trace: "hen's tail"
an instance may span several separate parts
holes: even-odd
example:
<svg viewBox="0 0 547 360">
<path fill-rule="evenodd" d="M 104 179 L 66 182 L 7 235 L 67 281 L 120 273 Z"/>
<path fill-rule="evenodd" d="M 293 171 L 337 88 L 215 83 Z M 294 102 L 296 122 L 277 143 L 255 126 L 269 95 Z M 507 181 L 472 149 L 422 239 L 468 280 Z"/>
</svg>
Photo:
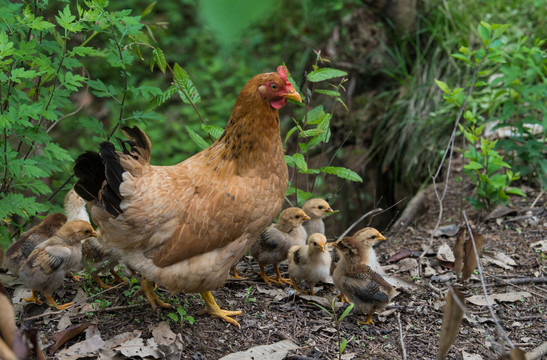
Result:
<svg viewBox="0 0 547 360">
<path fill-rule="evenodd" d="M 123 179 L 122 175 L 126 170 L 133 173 L 134 167 L 123 169 L 122 160 L 127 167 L 127 157 L 138 162 L 141 166 L 149 163 L 151 152 L 151 143 L 145 133 L 137 127 L 123 127 L 122 130 L 129 140 L 119 142 L 123 149 L 123 153 L 116 151 L 114 145 L 109 142 L 104 142 L 100 144 L 99 153 L 88 151 L 78 157 L 75 163 L 74 169 L 74 173 L 79 179 L 74 188 L 81 197 L 87 201 L 99 200 L 110 214 L 116 217 L 122 212 L 120 206 L 122 199 L 119 189 Z"/>
</svg>

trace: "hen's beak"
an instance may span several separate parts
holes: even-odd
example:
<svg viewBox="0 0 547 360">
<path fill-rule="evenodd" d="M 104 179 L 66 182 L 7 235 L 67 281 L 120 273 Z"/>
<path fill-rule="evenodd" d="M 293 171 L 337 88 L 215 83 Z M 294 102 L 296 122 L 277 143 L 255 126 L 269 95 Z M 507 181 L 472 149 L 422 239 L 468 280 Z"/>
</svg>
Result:
<svg viewBox="0 0 547 360">
<path fill-rule="evenodd" d="M 291 89 L 288 94 L 283 95 L 284 97 L 284 98 L 293 100 L 300 103 L 301 101 L 302 103 L 302 99 L 299 93 L 293 89 Z"/>
</svg>

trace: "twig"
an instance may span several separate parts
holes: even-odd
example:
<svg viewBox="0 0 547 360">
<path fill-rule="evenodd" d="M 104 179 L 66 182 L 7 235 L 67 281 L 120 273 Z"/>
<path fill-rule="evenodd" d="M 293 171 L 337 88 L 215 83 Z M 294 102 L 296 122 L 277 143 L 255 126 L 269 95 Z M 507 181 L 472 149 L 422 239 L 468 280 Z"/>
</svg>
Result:
<svg viewBox="0 0 547 360">
<path fill-rule="evenodd" d="M 544 194 L 544 190 L 541 190 L 540 194 L 537 196 L 530 207 L 530 208 L 534 208 L 536 204 L 542 196 Z"/>
<path fill-rule="evenodd" d="M 452 133 L 445 151 L 436 172 L 432 177 L 432 181 L 435 194 L 438 201 L 439 209 L 439 214 L 434 228 L 431 234 L 428 246 L 423 252 L 420 258 L 421 260 L 426 253 L 428 248 L 431 248 L 434 238 L 433 234 L 438 230 L 442 219 L 443 211 L 443 201 L 448 189 L 448 184 L 450 177 L 450 171 L 454 148 L 455 139 L 459 124 L 469 98 L 476 82 L 478 74 L 484 62 L 487 58 L 492 41 L 494 32 L 491 32 L 490 37 L 489 45 L 486 47 L 484 56 L 479 63 L 474 72 L 473 77 L 465 98 L 458 112 L 454 125 Z M 448 158 L 448 163 L 442 196 L 440 196 L 436 185 L 436 180 L 442 170 L 447 154 L 450 154 Z"/>
<path fill-rule="evenodd" d="M 511 348 L 515 348 L 513 343 L 501 325 L 492 307 L 491 302 L 489 298 L 485 280 L 478 252 L 471 227 L 464 209 L 462 209 L 462 213 L 467 227 L 468 232 L 471 238 L 475 256 L 477 263 L 477 267 L 483 290 L 485 298 L 486 303 L 492 318 L 494 321 L 498 330 L 499 334 L 503 336 Z"/>
<path fill-rule="evenodd" d="M 528 360 L 538 360 L 542 358 L 546 353 L 547 355 L 547 342 L 543 342 L 543 343 L 531 351 L 525 354 L 525 359 Z"/>
<path fill-rule="evenodd" d="M 356 225 L 367 217 L 370 216 L 374 215 L 383 211 L 383 209 L 381 208 L 377 208 L 368 212 L 363 215 L 357 220 L 345 231 L 338 237 L 337 241 L 338 241 L 348 234 Z"/>
<path fill-rule="evenodd" d="M 397 315 L 398 324 L 399 328 L 399 333 L 400 337 L 399 338 L 402 355 L 402 359 L 405 360 L 407 359 L 406 350 L 403 337 L 403 332 L 400 315 L 400 312 L 398 312 Z"/>
<path fill-rule="evenodd" d="M 510 285 L 531 284 L 530 283 L 540 284 L 547 283 L 547 277 L 541 277 L 539 278 L 533 277 L 517 278 L 504 280 L 500 278 L 496 277 L 494 277 L 496 280 Z"/>
</svg>

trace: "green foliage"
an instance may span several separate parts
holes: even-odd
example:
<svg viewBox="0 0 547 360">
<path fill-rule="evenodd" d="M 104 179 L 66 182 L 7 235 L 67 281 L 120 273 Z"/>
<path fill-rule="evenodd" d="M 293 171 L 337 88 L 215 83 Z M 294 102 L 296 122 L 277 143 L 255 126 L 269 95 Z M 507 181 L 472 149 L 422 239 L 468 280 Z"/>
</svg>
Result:
<svg viewBox="0 0 547 360">
<path fill-rule="evenodd" d="M 89 89 L 94 96 L 111 100 L 118 108 L 119 116 L 114 128 L 131 121 L 144 121 L 158 117 L 153 113 L 145 114 L 138 110 L 129 114 L 125 107 L 127 98 L 149 99 L 161 93 L 160 89 L 151 85 L 141 86 L 131 83 L 128 70 L 134 63 L 135 57 L 130 50 L 140 50 L 139 45 L 149 45 L 148 35 L 144 32 L 141 16 L 132 16 L 129 10 L 109 11 L 107 1 L 93 0 L 72 7 L 66 3 L 55 13 L 48 1 L 38 1 L 32 6 L 15 3 L 4 6 L 0 28 L 0 126 L 2 130 L 0 145 L 0 203 L 1 243 L 4 247 L 9 245 L 11 234 L 32 217 L 43 212 L 60 209 L 44 200 L 50 200 L 69 177 L 74 154 L 65 149 L 62 143 L 67 138 L 62 135 L 80 127 L 75 134 L 85 127 L 96 141 L 105 140 L 109 137 L 103 123 L 92 116 L 78 113 L 82 107 L 75 98 L 84 94 Z M 116 75 L 101 79 L 93 69 L 93 63 L 98 61 L 104 69 L 110 68 Z M 6 225 L 11 225 L 9 232 L 4 230 Z"/>
<path fill-rule="evenodd" d="M 330 306 L 330 310 L 316 303 L 312 303 L 323 310 L 330 315 L 334 323 L 333 324 L 337 331 L 338 343 L 338 358 L 341 359 L 348 342 L 352 340 L 353 336 L 350 340 L 341 337 L 341 325 L 343 321 L 350 313 L 354 306 L 352 303 L 347 306 L 340 316 L 337 315 L 336 308 L 336 297 L 331 298 L 327 298 Z"/>
<path fill-rule="evenodd" d="M 192 316 L 187 315 L 187 310 L 184 308 L 188 306 L 187 302 L 186 304 L 185 302 L 185 307 L 181 306 L 177 306 L 177 311 L 176 313 L 172 312 L 167 314 L 168 317 L 172 320 L 176 322 L 180 322 L 181 327 L 182 326 L 186 323 L 193 325 L 195 322 L 195 318 Z"/>
<path fill-rule="evenodd" d="M 453 57 L 478 70 L 476 88 L 468 100 L 468 110 L 463 114 L 468 124 L 460 127 L 465 139 L 471 144 L 463 156 L 469 161 L 464 167 L 465 172 L 471 177 L 476 186 L 475 197 L 468 200 L 477 208 L 486 207 L 493 203 L 506 203 L 509 199 L 507 194 L 526 195 L 518 189 L 509 187 L 511 182 L 524 175 L 531 182 L 536 182 L 545 188 L 547 177 L 547 159 L 544 145 L 547 132 L 547 109 L 545 104 L 547 89 L 547 53 L 541 49 L 544 40 L 535 40 L 532 46 L 527 45 L 527 38 L 519 38 L 512 42 L 508 42 L 505 32 L 511 29 L 510 25 L 490 24 L 482 21 L 477 29 L 484 47 L 474 51 L 463 45 Z M 462 88 L 450 89 L 446 83 L 436 80 L 440 89 L 445 93 L 444 97 L 451 108 L 463 106 L 465 96 Z M 501 129 L 509 132 L 509 136 L 502 136 L 501 140 L 492 140 L 482 132 L 487 125 L 494 130 Z"/>
</svg>

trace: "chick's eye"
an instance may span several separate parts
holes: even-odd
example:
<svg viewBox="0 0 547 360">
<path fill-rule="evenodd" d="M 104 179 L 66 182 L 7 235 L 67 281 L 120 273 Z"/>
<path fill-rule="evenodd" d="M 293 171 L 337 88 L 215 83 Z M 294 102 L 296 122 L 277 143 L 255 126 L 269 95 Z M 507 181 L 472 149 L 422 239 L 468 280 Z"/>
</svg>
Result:
<svg viewBox="0 0 547 360">
<path fill-rule="evenodd" d="M 278 85 L 274 83 L 272 83 L 271 82 L 270 87 L 272 90 L 276 90 L 278 89 Z"/>
<path fill-rule="evenodd" d="M 295 215 L 296 220 L 297 219 L 301 217 L 299 215 Z"/>
<path fill-rule="evenodd" d="M 323 206 L 321 205 L 317 207 L 320 209 L 323 209 Z"/>
</svg>

